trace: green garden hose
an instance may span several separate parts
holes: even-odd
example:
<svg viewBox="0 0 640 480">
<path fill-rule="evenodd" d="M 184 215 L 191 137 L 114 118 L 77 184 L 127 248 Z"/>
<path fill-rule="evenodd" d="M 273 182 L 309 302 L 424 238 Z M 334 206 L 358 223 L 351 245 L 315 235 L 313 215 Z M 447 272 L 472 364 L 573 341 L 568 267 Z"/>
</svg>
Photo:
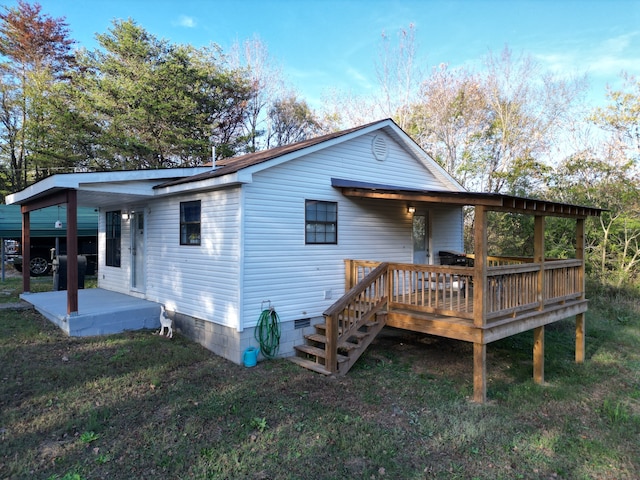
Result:
<svg viewBox="0 0 640 480">
<path fill-rule="evenodd" d="M 259 342 L 261 352 L 265 358 L 274 358 L 278 353 L 280 337 L 280 321 L 278 315 L 273 308 L 269 308 L 262 311 L 255 329 L 254 334 L 255 339 Z"/>
</svg>

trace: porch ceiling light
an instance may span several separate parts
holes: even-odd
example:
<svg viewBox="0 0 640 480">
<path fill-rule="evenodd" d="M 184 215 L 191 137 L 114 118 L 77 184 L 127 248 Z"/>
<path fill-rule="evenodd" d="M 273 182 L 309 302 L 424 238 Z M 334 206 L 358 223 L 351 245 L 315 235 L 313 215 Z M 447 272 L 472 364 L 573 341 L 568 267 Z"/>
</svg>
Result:
<svg viewBox="0 0 640 480">
<path fill-rule="evenodd" d="M 408 206 L 407 209 L 407 213 L 411 214 L 415 213 L 416 210 L 414 206 Z"/>
</svg>

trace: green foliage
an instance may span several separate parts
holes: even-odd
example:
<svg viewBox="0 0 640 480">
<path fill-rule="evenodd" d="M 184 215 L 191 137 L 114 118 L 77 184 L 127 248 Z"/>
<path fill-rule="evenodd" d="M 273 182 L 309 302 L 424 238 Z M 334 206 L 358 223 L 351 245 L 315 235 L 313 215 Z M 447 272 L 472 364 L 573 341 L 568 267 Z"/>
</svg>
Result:
<svg viewBox="0 0 640 480">
<path fill-rule="evenodd" d="M 189 46 L 173 45 L 150 34 L 131 20 L 115 22 L 109 32 L 97 36 L 101 49 L 83 55 L 78 59 L 83 68 L 74 86 L 82 92 L 80 100 L 84 123 L 96 125 L 97 129 L 93 144 L 93 165 L 100 169 L 123 168 L 151 168 L 198 165 L 210 159 L 212 141 L 217 147 L 217 152 L 223 156 L 230 156 L 238 148 L 239 132 L 246 115 L 244 108 L 252 89 L 240 72 L 225 69 L 217 48 L 213 47 L 199 50 Z"/>
<path fill-rule="evenodd" d="M 80 442 L 87 444 L 89 444 L 97 440 L 100 436 L 94 432 L 93 431 L 89 431 L 87 432 L 83 432 L 80 436 Z"/>
<path fill-rule="evenodd" d="M 70 72 L 74 67 L 74 59 L 70 49 L 74 42 L 69 38 L 69 31 L 64 19 L 51 17 L 43 13 L 38 3 L 31 5 L 21 0 L 13 7 L 4 7 L 4 12 L 0 14 L 0 53 L 2 60 L 0 67 L 0 139 L 0 160 L 3 188 L 12 192 L 23 188 L 29 183 L 42 177 L 58 164 L 60 160 L 51 149 L 54 139 L 52 120 L 54 113 L 51 108 L 50 100 L 57 84 L 66 82 Z"/>
<path fill-rule="evenodd" d="M 602 159 L 593 152 L 585 152 L 568 158 L 558 166 L 550 181 L 551 187 L 549 194 L 567 203 L 597 206 L 604 209 L 599 218 L 587 222 L 585 235 L 587 247 L 587 271 L 601 281 L 620 286 L 624 284 L 637 282 L 640 274 L 640 182 L 637 176 L 634 163 L 628 160 Z M 553 239 L 554 244 L 558 246 L 567 244 L 562 227 L 565 222 L 555 219 L 549 232 Z"/>
<path fill-rule="evenodd" d="M 275 147 L 293 143 L 317 136 L 321 131 L 321 126 L 313 111 L 309 107 L 305 101 L 298 99 L 292 95 L 283 99 L 276 101 L 269 111 L 269 117 L 272 130 L 268 146 Z"/>
</svg>

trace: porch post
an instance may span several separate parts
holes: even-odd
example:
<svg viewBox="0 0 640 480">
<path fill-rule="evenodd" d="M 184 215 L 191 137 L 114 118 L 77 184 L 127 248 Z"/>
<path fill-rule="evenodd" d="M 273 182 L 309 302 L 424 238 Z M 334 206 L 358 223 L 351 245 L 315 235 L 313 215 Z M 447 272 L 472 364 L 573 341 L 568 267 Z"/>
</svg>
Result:
<svg viewBox="0 0 640 480">
<path fill-rule="evenodd" d="M 486 344 L 482 343 L 474 343 L 473 352 L 474 359 L 473 378 L 474 388 L 473 401 L 477 403 L 485 403 L 486 401 L 487 384 L 486 377 Z"/>
<path fill-rule="evenodd" d="M 586 286 L 585 281 L 585 265 L 584 261 L 585 241 L 585 219 L 578 219 L 576 225 L 576 258 L 582 261 L 580 272 L 580 282 L 582 295 L 581 298 L 584 299 Z M 575 359 L 576 363 L 584 363 L 585 359 L 585 354 L 586 344 L 585 340 L 586 332 L 586 325 L 585 312 L 576 315 L 576 338 Z"/>
<path fill-rule="evenodd" d="M 486 296 L 485 282 L 487 275 L 487 210 L 485 206 L 476 205 L 474 216 L 474 262 L 473 285 L 473 315 L 475 328 L 485 326 L 486 320 L 485 314 Z M 485 403 L 487 392 L 486 367 L 486 344 L 482 335 L 482 341 L 473 344 L 473 359 L 474 365 L 473 369 L 474 387 L 473 401 L 479 403 Z"/>
<path fill-rule="evenodd" d="M 545 252 L 545 243 L 544 239 L 545 229 L 545 216 L 535 216 L 534 237 L 534 262 L 540 265 L 540 269 L 538 273 L 537 300 L 539 303 L 538 310 L 544 310 L 545 294 L 544 296 L 545 288 L 544 282 L 545 278 L 544 272 Z"/>
<path fill-rule="evenodd" d="M 537 290 L 537 300 L 539 303 L 538 310 L 544 310 L 545 298 L 545 244 L 544 240 L 545 226 L 545 216 L 535 216 L 534 237 L 534 262 L 538 264 L 540 269 L 538 273 Z M 534 329 L 533 364 L 533 378 L 535 383 L 540 384 L 544 384 L 544 338 L 545 328 L 544 325 Z"/>
<path fill-rule="evenodd" d="M 534 328 L 533 364 L 533 378 L 535 383 L 540 384 L 544 384 L 544 336 L 545 330 L 544 326 Z"/>
<path fill-rule="evenodd" d="M 29 269 L 30 261 L 30 211 L 21 206 L 22 214 L 22 264 L 23 292 L 26 293 L 30 292 L 30 267 Z"/>
<path fill-rule="evenodd" d="M 77 257 L 78 253 L 77 224 L 77 194 L 76 190 L 70 189 L 67 193 L 67 291 L 67 314 L 78 313 L 78 261 Z"/>
<path fill-rule="evenodd" d="M 485 322 L 486 291 L 484 285 L 487 273 L 487 210 L 485 206 L 475 205 L 474 232 L 474 263 L 473 286 L 473 308 L 474 326 L 479 327 L 484 326 Z"/>
</svg>

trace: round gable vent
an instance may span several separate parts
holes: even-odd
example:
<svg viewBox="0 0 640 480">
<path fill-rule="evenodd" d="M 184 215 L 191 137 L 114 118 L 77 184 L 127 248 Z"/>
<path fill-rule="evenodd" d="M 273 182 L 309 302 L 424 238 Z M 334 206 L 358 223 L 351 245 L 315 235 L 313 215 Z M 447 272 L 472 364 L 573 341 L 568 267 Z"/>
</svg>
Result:
<svg viewBox="0 0 640 480">
<path fill-rule="evenodd" d="M 388 154 L 388 147 L 386 139 L 382 135 L 377 135 L 373 138 L 372 145 L 372 151 L 374 156 L 377 160 L 382 161 L 386 159 Z"/>
</svg>

